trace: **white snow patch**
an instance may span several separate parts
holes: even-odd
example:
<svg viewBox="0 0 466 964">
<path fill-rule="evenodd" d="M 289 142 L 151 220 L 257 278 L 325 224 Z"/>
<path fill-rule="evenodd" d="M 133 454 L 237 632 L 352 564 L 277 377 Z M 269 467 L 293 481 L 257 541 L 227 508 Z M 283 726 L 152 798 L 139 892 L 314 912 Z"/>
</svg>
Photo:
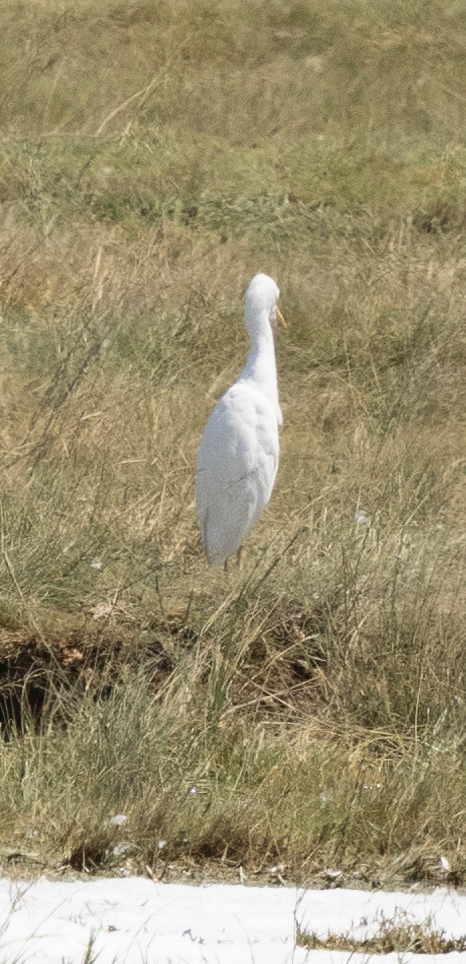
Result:
<svg viewBox="0 0 466 964">
<path fill-rule="evenodd" d="M 158 883 L 134 877 L 70 882 L 41 880 L 31 883 L 0 880 L 0 958 L 3 964 L 82 964 L 91 935 L 94 940 L 91 957 L 98 964 L 277 964 L 345 964 L 366 964 L 371 955 L 329 951 L 309 951 L 295 945 L 296 923 L 304 930 L 325 937 L 328 932 L 347 934 L 360 939 L 377 932 L 382 918 L 389 919 L 404 912 L 412 922 L 426 923 L 450 937 L 459 937 L 466 933 L 466 897 L 442 888 L 429 895 L 341 890 L 303 891 L 287 888 L 246 887 L 241 885 L 214 885 L 194 886 Z M 455 952 L 442 956 L 391 954 L 383 956 L 383 964 L 435 964 L 466 964 L 466 953 Z"/>
</svg>

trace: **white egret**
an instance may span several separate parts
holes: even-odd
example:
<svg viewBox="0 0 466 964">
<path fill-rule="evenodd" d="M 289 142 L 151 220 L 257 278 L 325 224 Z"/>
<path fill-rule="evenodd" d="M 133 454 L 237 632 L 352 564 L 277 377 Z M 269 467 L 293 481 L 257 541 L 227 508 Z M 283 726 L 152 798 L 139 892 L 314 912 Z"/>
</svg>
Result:
<svg viewBox="0 0 466 964">
<path fill-rule="evenodd" d="M 272 278 L 264 274 L 257 274 L 250 283 L 246 293 L 244 321 L 251 343 L 247 361 L 238 379 L 221 398 L 207 421 L 198 450 L 196 478 L 196 503 L 202 539 L 209 563 L 213 566 L 226 565 L 227 558 L 237 551 L 239 561 L 243 539 L 269 500 L 277 472 L 279 453 L 278 427 L 283 423 L 279 404 L 273 332 L 270 324 L 277 319 L 287 327 L 276 303 L 279 296 L 278 286 Z"/>
</svg>

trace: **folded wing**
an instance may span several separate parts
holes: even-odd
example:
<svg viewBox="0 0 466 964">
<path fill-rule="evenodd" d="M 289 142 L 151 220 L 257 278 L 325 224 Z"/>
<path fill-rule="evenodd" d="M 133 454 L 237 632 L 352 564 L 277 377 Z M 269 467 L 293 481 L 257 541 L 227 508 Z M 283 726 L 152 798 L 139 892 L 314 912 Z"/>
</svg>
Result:
<svg viewBox="0 0 466 964">
<path fill-rule="evenodd" d="M 239 548 L 246 534 L 270 498 L 278 465 L 279 449 L 277 411 L 262 393 L 249 384 L 238 382 L 230 388 L 220 400 L 207 422 L 199 447 L 196 476 L 196 500 L 202 536 L 207 555 L 212 565 L 219 566 Z"/>
</svg>

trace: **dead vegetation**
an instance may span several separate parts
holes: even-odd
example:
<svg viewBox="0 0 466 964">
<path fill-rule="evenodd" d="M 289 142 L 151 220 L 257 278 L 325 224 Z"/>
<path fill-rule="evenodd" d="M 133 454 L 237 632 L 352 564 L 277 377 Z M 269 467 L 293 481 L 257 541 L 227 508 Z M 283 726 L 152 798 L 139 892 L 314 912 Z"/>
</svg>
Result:
<svg viewBox="0 0 466 964">
<path fill-rule="evenodd" d="M 326 937 L 320 938 L 315 934 L 298 933 L 297 943 L 312 950 L 320 949 L 372 954 L 407 953 L 418 954 L 447 954 L 455 951 L 462 952 L 466 950 L 466 936 L 454 938 L 447 937 L 443 932 L 437 930 L 429 920 L 421 924 L 411 922 L 408 914 L 398 913 L 394 919 L 382 918 L 378 924 L 378 930 L 374 935 L 363 938 L 356 938 L 349 935 L 328 933 Z"/>
<path fill-rule="evenodd" d="M 171 876 L 180 867 L 254 876 L 280 864 L 280 878 L 325 880 L 324 867 L 337 866 L 344 880 L 361 879 L 366 885 L 408 880 L 464 882 L 465 703 L 463 567 L 466 547 L 464 258 L 465 156 L 461 75 L 466 22 L 456 2 L 385 6 L 363 1 L 300 4 L 225 2 L 100 3 L 23 3 L 7 0 L 0 15 L 7 96 L 0 104 L 0 720 L 4 737 L 0 755 L 0 853 L 34 853 L 34 867 L 124 868 Z M 228 578 L 206 569 L 199 547 L 193 501 L 193 468 L 200 431 L 215 400 L 239 370 L 247 346 L 241 320 L 243 289 L 256 269 L 277 276 L 290 329 L 276 342 L 284 423 L 280 471 L 273 500 L 247 543 L 245 570 Z M 121 812 L 128 818 L 120 838 L 108 819 Z"/>
</svg>

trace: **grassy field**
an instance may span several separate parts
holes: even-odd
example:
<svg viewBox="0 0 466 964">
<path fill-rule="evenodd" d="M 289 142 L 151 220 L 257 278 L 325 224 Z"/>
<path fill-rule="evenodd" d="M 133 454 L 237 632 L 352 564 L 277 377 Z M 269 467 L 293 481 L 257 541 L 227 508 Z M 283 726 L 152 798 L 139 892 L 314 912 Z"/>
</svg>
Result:
<svg viewBox="0 0 466 964">
<path fill-rule="evenodd" d="M 466 551 L 466 10 L 456 0 L 326 0 L 74 0 L 3 0 L 0 13 L 3 89 L 0 101 L 0 717 L 5 738 L 0 750 L 0 870 L 147 871 L 165 879 L 185 874 L 293 880 L 329 882 L 327 869 L 341 870 L 345 882 L 466 881 L 466 599 L 463 575 Z M 243 572 L 208 571 L 200 549 L 193 500 L 196 449 L 207 414 L 242 365 L 248 344 L 241 320 L 245 286 L 259 269 L 276 277 L 289 330 L 276 335 L 283 420 L 281 465 L 272 501 L 248 540 Z M 108 823 L 114 814 L 126 814 L 124 827 Z"/>
</svg>

